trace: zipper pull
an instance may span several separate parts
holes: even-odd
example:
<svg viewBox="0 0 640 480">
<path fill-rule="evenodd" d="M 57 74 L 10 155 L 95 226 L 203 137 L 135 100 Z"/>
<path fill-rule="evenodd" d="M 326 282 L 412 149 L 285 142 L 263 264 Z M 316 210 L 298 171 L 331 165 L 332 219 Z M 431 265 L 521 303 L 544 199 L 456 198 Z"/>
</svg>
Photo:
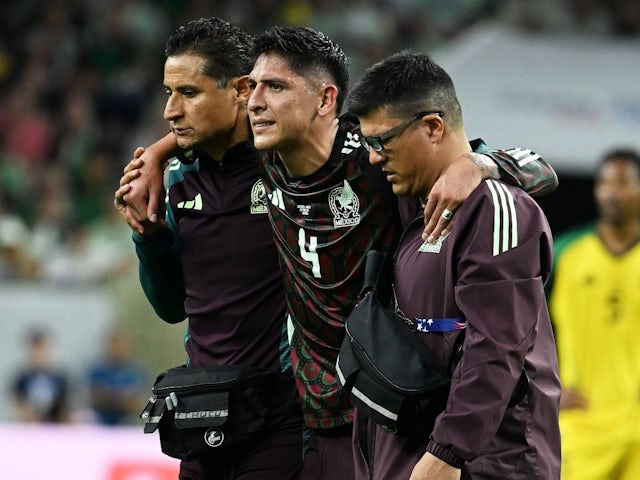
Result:
<svg viewBox="0 0 640 480">
<path fill-rule="evenodd" d="M 144 420 L 148 419 L 150 415 L 150 413 L 154 406 L 156 401 L 156 399 L 155 395 L 153 395 L 149 398 L 148 402 L 143 410 L 140 414 L 139 417 Z"/>
</svg>

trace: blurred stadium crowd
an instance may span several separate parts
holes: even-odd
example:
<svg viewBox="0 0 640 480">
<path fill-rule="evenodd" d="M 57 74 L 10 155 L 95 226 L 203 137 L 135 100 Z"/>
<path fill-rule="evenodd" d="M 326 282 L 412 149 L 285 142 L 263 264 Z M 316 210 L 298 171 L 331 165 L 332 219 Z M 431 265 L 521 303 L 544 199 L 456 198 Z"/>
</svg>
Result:
<svg viewBox="0 0 640 480">
<path fill-rule="evenodd" d="M 348 2 L 336 0 L 161 0 L 22 0 L 5 2 L 0 27 L 0 280 L 25 279 L 68 285 L 101 282 L 131 267 L 131 248 L 125 225 L 115 217 L 111 199 L 121 173 L 135 146 L 147 144 L 166 129 L 161 116 L 163 101 L 161 82 L 164 40 L 175 27 L 199 16 L 219 16 L 255 33 L 277 24 L 306 25 L 322 31 L 338 41 L 351 58 L 354 77 L 367 66 L 394 51 L 409 47 L 428 51 L 455 37 L 477 22 L 499 20 L 527 29 L 573 29 L 595 34 L 637 35 L 640 31 L 640 2 L 628 0 L 557 0 L 545 3 L 545 9 L 532 0 L 359 0 Z"/>
</svg>

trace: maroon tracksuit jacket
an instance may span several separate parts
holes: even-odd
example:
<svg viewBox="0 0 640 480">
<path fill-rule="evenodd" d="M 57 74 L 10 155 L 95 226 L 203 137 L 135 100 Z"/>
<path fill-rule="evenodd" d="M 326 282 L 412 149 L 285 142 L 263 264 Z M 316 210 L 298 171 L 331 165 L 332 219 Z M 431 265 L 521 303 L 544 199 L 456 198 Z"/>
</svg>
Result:
<svg viewBox="0 0 640 480">
<path fill-rule="evenodd" d="M 546 218 L 535 202 L 522 190 L 489 179 L 477 188 L 457 213 L 455 226 L 450 234 L 433 245 L 425 244 L 420 237 L 424 226 L 421 216 L 407 228 L 399 247 L 395 268 L 395 284 L 398 306 L 407 317 L 417 319 L 461 317 L 466 323 L 466 330 L 437 333 L 415 333 L 445 366 L 449 364 L 458 335 L 464 335 L 462 358 L 453 372 L 451 388 L 445 410 L 437 417 L 433 431 L 412 439 L 391 434 L 369 422 L 368 449 L 374 460 L 374 479 L 407 478 L 426 450 L 448 463 L 462 468 L 462 478 L 514 480 L 558 479 L 560 475 L 560 438 L 558 424 L 560 388 L 555 344 L 543 289 L 552 261 L 552 237 Z M 524 366 L 531 380 L 525 395 L 514 407 L 508 408 L 508 403 Z"/>
</svg>

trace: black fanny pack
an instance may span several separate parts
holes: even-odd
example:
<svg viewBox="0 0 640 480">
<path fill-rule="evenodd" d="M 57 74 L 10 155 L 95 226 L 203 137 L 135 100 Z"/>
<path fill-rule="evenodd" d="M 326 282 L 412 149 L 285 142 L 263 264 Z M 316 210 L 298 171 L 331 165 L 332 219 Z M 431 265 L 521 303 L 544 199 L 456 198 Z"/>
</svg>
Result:
<svg viewBox="0 0 640 480">
<path fill-rule="evenodd" d="M 365 273 L 365 281 L 360 301 L 346 320 L 346 334 L 339 353 L 336 366 L 339 384 L 349 393 L 352 404 L 388 431 L 404 435 L 421 434 L 432 431 L 436 417 L 445 409 L 450 389 L 450 374 L 461 358 L 463 335 L 459 337 L 449 365 L 443 366 L 417 337 L 405 320 L 383 304 L 378 297 L 386 277 L 387 260 L 382 252 L 372 251 L 367 254 Z M 513 408 L 524 396 L 530 384 L 524 368 L 508 405 Z M 392 290 L 390 284 L 386 290 Z"/>
<path fill-rule="evenodd" d="M 377 294 L 378 281 L 385 260 L 383 253 L 372 251 L 367 254 L 365 273 L 365 283 L 362 293 L 363 297 L 346 320 L 346 334 L 340 349 L 336 367 L 340 384 L 349 393 L 352 404 L 388 431 L 403 434 L 410 434 L 417 431 L 430 431 L 436 416 L 443 410 L 447 399 L 450 383 L 449 374 L 439 364 L 433 356 L 398 315 L 390 309 L 382 305 Z"/>
<path fill-rule="evenodd" d="M 212 459 L 217 455 L 228 455 L 240 447 L 258 438 L 272 427 L 280 424 L 296 407 L 291 375 L 240 365 L 225 365 L 213 367 L 199 368 L 177 367 L 167 370 L 158 376 L 152 390 L 153 394 L 140 417 L 146 421 L 144 433 L 154 433 L 158 428 L 162 452 L 169 456 L 185 460 L 204 458 Z"/>
</svg>

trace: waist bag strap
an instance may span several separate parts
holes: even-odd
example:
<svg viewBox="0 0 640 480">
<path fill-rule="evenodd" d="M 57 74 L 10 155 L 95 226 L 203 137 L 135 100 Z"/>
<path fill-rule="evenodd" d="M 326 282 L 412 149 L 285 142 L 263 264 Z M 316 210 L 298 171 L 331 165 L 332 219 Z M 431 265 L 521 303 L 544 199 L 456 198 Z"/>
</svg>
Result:
<svg viewBox="0 0 640 480">
<path fill-rule="evenodd" d="M 424 333 L 435 332 L 446 332 L 466 329 L 466 321 L 461 317 L 452 317 L 450 318 L 417 318 L 413 319 L 416 331 Z"/>
</svg>

